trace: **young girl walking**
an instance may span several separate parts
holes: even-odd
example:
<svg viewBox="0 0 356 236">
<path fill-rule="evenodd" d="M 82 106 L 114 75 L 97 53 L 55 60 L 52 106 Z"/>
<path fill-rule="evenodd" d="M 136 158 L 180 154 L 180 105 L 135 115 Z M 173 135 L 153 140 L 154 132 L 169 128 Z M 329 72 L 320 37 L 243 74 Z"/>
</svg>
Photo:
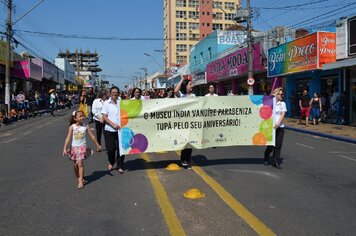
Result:
<svg viewBox="0 0 356 236">
<path fill-rule="evenodd" d="M 86 133 L 88 133 L 91 140 L 93 141 L 97 148 L 97 152 L 101 150 L 101 146 L 99 144 L 96 140 L 93 134 L 88 125 L 84 126 L 83 123 L 85 116 L 82 111 L 74 111 L 70 120 L 69 128 L 67 137 L 66 137 L 63 149 L 63 156 L 69 154 L 70 158 L 74 163 L 74 170 L 78 183 L 77 188 L 81 190 L 84 186 L 84 160 L 88 157 L 86 143 Z M 70 150 L 67 150 L 67 147 L 72 139 Z"/>
</svg>

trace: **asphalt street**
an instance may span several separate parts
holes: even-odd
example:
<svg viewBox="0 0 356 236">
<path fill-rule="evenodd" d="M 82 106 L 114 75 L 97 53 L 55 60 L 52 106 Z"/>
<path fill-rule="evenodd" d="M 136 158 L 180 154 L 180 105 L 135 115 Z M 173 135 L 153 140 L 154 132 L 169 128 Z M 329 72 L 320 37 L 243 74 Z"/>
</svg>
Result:
<svg viewBox="0 0 356 236">
<path fill-rule="evenodd" d="M 106 171 L 107 159 L 105 152 L 96 153 L 85 162 L 85 175 L 88 182 L 82 190 L 77 189 L 71 161 L 62 157 L 61 153 L 68 126 L 68 114 L 58 116 L 37 118 L 0 129 L 0 235 L 171 235 L 262 235 L 266 234 L 289 235 L 356 235 L 356 228 L 353 223 L 356 219 L 356 145 L 303 134 L 292 131 L 286 131 L 282 155 L 283 159 L 282 170 L 263 165 L 263 147 L 240 147 L 216 148 L 193 151 L 194 166 L 192 170 L 169 171 L 165 169 L 169 163 L 178 163 L 178 153 L 174 152 L 126 156 L 127 173 L 121 175 L 114 171 L 110 174 Z M 192 200 L 184 198 L 183 194 L 190 188 L 196 188 L 205 194 L 204 198 Z"/>
</svg>

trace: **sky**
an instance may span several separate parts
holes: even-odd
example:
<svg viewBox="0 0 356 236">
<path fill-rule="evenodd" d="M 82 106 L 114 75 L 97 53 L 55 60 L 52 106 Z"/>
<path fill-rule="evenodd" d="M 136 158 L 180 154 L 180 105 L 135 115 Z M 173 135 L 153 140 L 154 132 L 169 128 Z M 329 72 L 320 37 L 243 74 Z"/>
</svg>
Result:
<svg viewBox="0 0 356 236">
<path fill-rule="evenodd" d="M 59 51 L 63 52 L 67 49 L 72 52 L 76 49 L 95 51 L 100 55 L 99 64 L 103 71 L 99 75 L 106 75 L 110 82 L 122 88 L 126 85 L 132 84 L 133 76 L 144 76 L 144 70 L 139 68 L 146 68 L 149 75 L 159 71 L 163 71 L 163 54 L 154 50 L 163 50 L 163 0 L 70 0 L 45 0 L 14 25 L 14 37 L 26 47 L 19 46 L 14 50 L 18 52 L 31 50 L 36 55 L 53 62 Z M 298 1 L 284 0 L 250 0 L 254 16 L 252 26 L 261 31 L 269 30 L 276 26 L 283 25 L 297 27 L 307 27 L 336 19 L 341 16 L 356 15 L 356 0 L 302 0 Z M 41 0 L 12 0 L 15 6 L 12 19 L 16 20 Z M 115 37 L 120 40 L 93 40 L 78 38 L 65 38 L 34 35 L 25 31 L 81 36 L 106 37 Z M 0 0 L 0 31 L 4 33 L 7 12 L 5 4 L 7 0 Z M 241 5 L 245 6 L 247 1 L 243 0 Z"/>
</svg>

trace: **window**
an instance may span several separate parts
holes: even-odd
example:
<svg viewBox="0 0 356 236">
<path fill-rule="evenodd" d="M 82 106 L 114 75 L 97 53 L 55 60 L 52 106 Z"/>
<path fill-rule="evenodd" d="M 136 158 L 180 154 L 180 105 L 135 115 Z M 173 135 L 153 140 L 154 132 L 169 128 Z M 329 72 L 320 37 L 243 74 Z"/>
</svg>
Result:
<svg viewBox="0 0 356 236">
<path fill-rule="evenodd" d="M 212 29 L 213 30 L 218 30 L 218 29 L 222 30 L 223 28 L 223 24 L 214 24 L 213 22 Z"/>
<path fill-rule="evenodd" d="M 187 39 L 186 33 L 176 33 L 176 40 L 180 40 L 180 41 L 184 40 L 188 40 Z"/>
<path fill-rule="evenodd" d="M 187 56 L 177 56 L 177 63 L 182 64 L 187 62 Z"/>
<path fill-rule="evenodd" d="M 207 27 L 210 27 L 210 23 L 207 23 Z"/>
<path fill-rule="evenodd" d="M 187 45 L 183 44 L 177 44 L 176 51 L 179 52 L 186 52 L 187 50 Z"/>
<path fill-rule="evenodd" d="M 199 28 L 199 23 L 194 23 L 190 22 L 189 25 L 189 29 L 194 30 L 200 29 Z"/>
<path fill-rule="evenodd" d="M 204 59 L 203 61 L 203 52 L 201 52 L 200 55 L 200 63 L 203 63 Z"/>
<path fill-rule="evenodd" d="M 235 3 L 233 2 L 225 2 L 225 9 L 227 9 L 234 10 L 235 8 Z"/>
<path fill-rule="evenodd" d="M 232 27 L 233 26 L 235 25 L 233 24 L 225 24 L 225 29 L 228 29 Z"/>
<path fill-rule="evenodd" d="M 189 11 L 189 18 L 196 19 L 200 18 L 199 17 L 199 12 L 191 11 Z"/>
<path fill-rule="evenodd" d="M 203 15 L 205 15 L 205 12 L 200 13 Z"/>
<path fill-rule="evenodd" d="M 186 18 L 186 11 L 176 11 L 176 18 Z"/>
<path fill-rule="evenodd" d="M 222 2 L 217 1 L 213 1 L 213 8 L 216 9 L 221 9 L 222 7 Z"/>
<path fill-rule="evenodd" d="M 194 41 L 199 41 L 199 35 L 197 34 L 190 34 L 189 36 L 189 40 Z"/>
<path fill-rule="evenodd" d="M 211 47 L 208 48 L 209 59 L 212 59 L 212 54 Z"/>
<path fill-rule="evenodd" d="M 186 0 L 176 0 L 176 7 L 186 7 Z"/>
<path fill-rule="evenodd" d="M 189 4 L 189 7 L 198 7 L 199 5 L 199 0 L 188 0 Z"/>
<path fill-rule="evenodd" d="M 218 20 L 222 20 L 223 18 L 223 13 L 219 13 L 221 12 L 217 13 L 213 13 L 213 19 Z"/>
<path fill-rule="evenodd" d="M 176 22 L 176 29 L 186 29 L 186 22 Z"/>
<path fill-rule="evenodd" d="M 225 20 L 233 20 L 236 16 L 236 14 L 232 13 L 226 13 L 225 16 Z"/>
<path fill-rule="evenodd" d="M 194 63 L 196 66 L 197 63 L 197 59 L 195 55 L 194 57 Z"/>
</svg>

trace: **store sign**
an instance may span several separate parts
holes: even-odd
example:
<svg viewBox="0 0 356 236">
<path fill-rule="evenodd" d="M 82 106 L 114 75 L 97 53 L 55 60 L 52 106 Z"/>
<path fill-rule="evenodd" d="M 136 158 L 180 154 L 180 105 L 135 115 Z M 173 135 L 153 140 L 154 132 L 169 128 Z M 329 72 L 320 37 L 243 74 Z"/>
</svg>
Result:
<svg viewBox="0 0 356 236">
<path fill-rule="evenodd" d="M 248 61 L 247 48 L 243 48 L 229 55 L 218 60 L 212 62 L 207 65 L 207 82 L 211 82 L 227 78 L 239 76 L 246 74 L 248 71 Z M 258 71 L 263 70 L 261 48 L 261 44 L 256 42 L 253 46 L 253 70 Z"/>
<path fill-rule="evenodd" d="M 46 79 L 58 82 L 58 75 L 57 71 L 58 69 L 55 65 L 50 62 L 46 60 L 43 60 L 43 78 L 47 78 Z"/>
<path fill-rule="evenodd" d="M 204 71 L 205 72 L 200 72 L 193 74 L 192 78 L 193 78 L 192 80 L 193 86 L 205 84 L 207 83 L 206 76 L 206 72 Z"/>
<path fill-rule="evenodd" d="M 299 72 L 317 69 L 321 69 L 323 64 L 331 63 L 336 61 L 336 37 L 335 33 L 325 32 L 317 32 L 312 34 L 311 34 L 293 41 L 268 50 L 268 69 L 267 73 L 269 77 L 279 76 Z"/>
<path fill-rule="evenodd" d="M 218 31 L 217 34 L 218 44 L 223 45 L 239 45 L 243 44 L 246 40 L 247 37 L 245 32 L 239 31 Z"/>
<path fill-rule="evenodd" d="M 356 17 L 352 17 L 354 18 L 349 19 L 349 34 L 348 32 L 349 38 L 349 56 L 356 55 Z"/>
<path fill-rule="evenodd" d="M 14 62 L 14 66 L 12 69 L 12 75 L 15 77 L 25 79 L 33 79 L 39 81 L 43 80 L 42 79 L 42 68 L 38 65 L 33 63 L 29 60 L 26 60 L 22 61 L 16 61 Z"/>
</svg>

